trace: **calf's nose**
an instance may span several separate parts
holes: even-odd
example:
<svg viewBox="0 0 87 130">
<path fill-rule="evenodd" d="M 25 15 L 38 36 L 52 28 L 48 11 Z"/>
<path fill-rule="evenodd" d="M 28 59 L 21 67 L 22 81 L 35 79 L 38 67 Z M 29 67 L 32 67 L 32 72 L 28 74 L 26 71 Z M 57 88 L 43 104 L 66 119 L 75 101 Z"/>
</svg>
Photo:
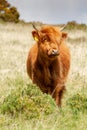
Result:
<svg viewBox="0 0 87 130">
<path fill-rule="evenodd" d="M 53 49 L 51 54 L 54 55 L 59 55 L 59 51 L 55 49 Z"/>
</svg>

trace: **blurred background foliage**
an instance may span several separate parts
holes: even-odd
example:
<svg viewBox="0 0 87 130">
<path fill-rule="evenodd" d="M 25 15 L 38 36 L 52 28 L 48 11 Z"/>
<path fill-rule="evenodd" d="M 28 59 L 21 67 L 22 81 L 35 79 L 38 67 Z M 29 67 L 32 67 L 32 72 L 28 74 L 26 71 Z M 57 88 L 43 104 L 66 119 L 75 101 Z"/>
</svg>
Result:
<svg viewBox="0 0 87 130">
<path fill-rule="evenodd" d="M 20 15 L 16 7 L 12 6 L 5 0 L 0 0 L 0 19 L 7 22 L 15 22 L 15 23 L 19 22 L 19 19 Z"/>
</svg>

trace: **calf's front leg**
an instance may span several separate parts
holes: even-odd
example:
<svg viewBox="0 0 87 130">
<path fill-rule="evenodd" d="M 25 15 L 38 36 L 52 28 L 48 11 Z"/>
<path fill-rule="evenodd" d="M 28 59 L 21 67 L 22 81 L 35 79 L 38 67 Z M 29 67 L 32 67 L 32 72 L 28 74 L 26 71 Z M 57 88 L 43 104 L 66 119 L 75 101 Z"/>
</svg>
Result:
<svg viewBox="0 0 87 130">
<path fill-rule="evenodd" d="M 65 86 L 60 86 L 62 87 L 58 86 L 54 89 L 53 95 L 52 93 L 52 96 L 55 100 L 57 105 L 59 106 L 57 107 L 61 107 L 61 103 L 64 91 L 65 91 Z"/>
</svg>

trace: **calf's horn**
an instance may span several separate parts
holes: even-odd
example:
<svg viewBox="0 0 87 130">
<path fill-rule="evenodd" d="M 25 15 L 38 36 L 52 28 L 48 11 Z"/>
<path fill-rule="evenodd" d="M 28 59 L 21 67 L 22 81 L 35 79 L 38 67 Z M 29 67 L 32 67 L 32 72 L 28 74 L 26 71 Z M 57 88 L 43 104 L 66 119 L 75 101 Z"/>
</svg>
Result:
<svg viewBox="0 0 87 130">
<path fill-rule="evenodd" d="M 32 23 L 33 28 L 37 31 L 38 31 L 38 30 L 34 24 Z"/>
<path fill-rule="evenodd" d="M 59 29 L 61 30 L 59 31 L 63 31 L 65 29 L 66 25 L 65 25 Z"/>
</svg>

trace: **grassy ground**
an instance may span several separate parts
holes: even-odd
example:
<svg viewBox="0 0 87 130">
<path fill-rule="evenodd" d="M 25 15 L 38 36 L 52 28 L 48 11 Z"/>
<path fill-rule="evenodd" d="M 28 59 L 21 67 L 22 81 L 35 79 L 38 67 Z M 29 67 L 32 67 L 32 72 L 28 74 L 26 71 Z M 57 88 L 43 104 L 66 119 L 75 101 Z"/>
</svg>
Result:
<svg viewBox="0 0 87 130">
<path fill-rule="evenodd" d="M 30 98 L 33 103 L 36 103 L 37 106 L 35 106 L 35 111 L 33 111 L 34 106 L 33 105 L 31 112 L 30 110 L 30 106 L 26 106 L 26 109 L 22 109 L 21 111 L 17 111 L 14 106 L 15 111 L 11 111 L 13 106 L 15 102 L 15 100 L 12 102 L 14 96 L 12 95 L 19 95 L 20 96 L 16 98 L 18 102 L 19 97 L 22 102 L 23 100 L 23 102 L 22 106 L 25 102 L 25 105 L 29 103 L 30 102 L 26 102 L 26 104 L 24 99 L 28 97 L 30 93 L 28 95 L 28 87 L 34 90 L 31 84 L 31 80 L 28 77 L 26 71 L 26 62 L 27 56 L 29 49 L 34 43 L 34 42 L 31 35 L 32 27 L 30 24 L 24 25 L 26 24 L 0 24 L 0 105 L 2 106 L 0 110 L 0 129 L 3 130 L 83 130 L 87 130 L 87 76 L 87 40 L 86 36 L 87 34 L 87 30 L 81 30 L 77 29 L 73 30 L 66 30 L 68 33 L 69 37 L 67 40 L 67 44 L 69 47 L 71 51 L 71 68 L 68 80 L 66 86 L 67 91 L 66 92 L 63 99 L 62 109 L 59 110 L 55 105 L 54 101 L 52 100 L 50 96 L 44 95 L 42 93 L 38 94 L 40 97 L 37 96 L 37 94 L 35 95 L 37 100 L 34 100 L 34 96 Z M 44 105 L 44 111 L 46 111 L 45 115 L 38 106 L 37 104 L 39 99 L 37 98 L 41 99 L 39 103 L 40 103 L 42 108 Z M 39 117 L 30 116 L 30 112 L 32 116 L 37 110 L 39 114 Z M 22 91 L 20 90 L 26 90 L 26 92 L 23 97 L 22 95 Z M 43 102 L 41 101 L 45 99 L 43 98 L 47 98 L 47 102 Z M 35 88 L 35 91 L 40 91 Z M 51 107 L 54 107 L 51 112 Z M 8 102 L 9 102 L 11 106 L 10 108 Z M 48 105 L 47 109 L 45 106 L 48 104 Z M 21 103 L 17 102 L 15 103 L 19 103 L 18 106 Z M 10 112 L 15 112 L 13 113 Z"/>
</svg>

